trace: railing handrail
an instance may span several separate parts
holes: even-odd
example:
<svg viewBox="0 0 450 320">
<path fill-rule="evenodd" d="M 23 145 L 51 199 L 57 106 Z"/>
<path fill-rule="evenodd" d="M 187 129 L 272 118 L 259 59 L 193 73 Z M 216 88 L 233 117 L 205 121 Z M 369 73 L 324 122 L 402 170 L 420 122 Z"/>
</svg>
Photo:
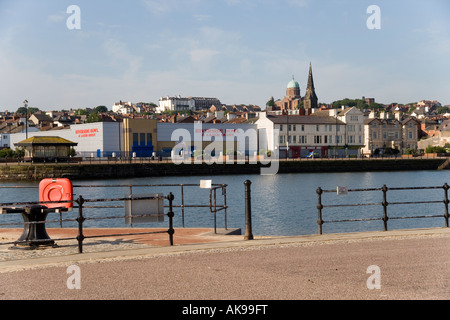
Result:
<svg viewBox="0 0 450 320">
<path fill-rule="evenodd" d="M 384 185 L 380 188 L 347 189 L 346 192 L 383 191 L 383 201 L 381 202 L 364 203 L 354 204 L 336 204 L 324 205 L 322 201 L 322 195 L 325 193 L 337 192 L 337 189 L 331 189 L 325 190 L 320 187 L 316 190 L 318 197 L 318 202 L 317 206 L 318 212 L 318 218 L 317 222 L 318 226 L 318 233 L 322 235 L 322 225 L 326 223 L 347 222 L 364 221 L 382 220 L 384 224 L 384 231 L 387 231 L 387 223 L 389 219 L 399 219 L 422 218 L 431 218 L 444 217 L 445 221 L 445 226 L 449 228 L 449 200 L 448 191 L 450 187 L 446 182 L 443 186 L 432 186 L 410 187 L 388 187 Z M 323 215 L 322 211 L 324 208 L 341 207 L 368 206 L 377 206 L 380 205 L 383 207 L 383 216 L 378 218 L 343 219 L 339 220 L 323 220 Z M 445 209 L 444 214 L 436 215 L 421 215 L 401 217 L 388 217 L 387 212 L 387 206 L 392 205 L 419 204 L 429 204 L 432 203 L 444 203 Z M 444 200 L 409 201 L 405 201 L 387 202 L 387 191 L 412 190 L 425 190 L 427 189 L 444 189 Z"/>
</svg>

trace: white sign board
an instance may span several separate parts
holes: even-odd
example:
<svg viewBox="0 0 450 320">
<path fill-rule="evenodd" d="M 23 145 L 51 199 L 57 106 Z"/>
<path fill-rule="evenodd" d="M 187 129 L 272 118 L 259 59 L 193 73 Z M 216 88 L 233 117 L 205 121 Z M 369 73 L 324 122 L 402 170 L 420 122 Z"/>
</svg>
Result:
<svg viewBox="0 0 450 320">
<path fill-rule="evenodd" d="M 125 200 L 124 206 L 125 208 L 125 223 L 130 224 L 142 223 L 155 222 L 164 222 L 164 199 L 163 194 L 133 194 L 132 197 L 134 198 L 151 197 L 158 197 L 155 199 L 129 200 Z M 143 217 L 133 217 L 135 216 L 145 216 Z M 130 197 L 127 194 L 126 197 Z"/>
<path fill-rule="evenodd" d="M 348 193 L 348 189 L 349 188 L 345 187 L 338 186 L 337 189 L 337 195 L 347 195 Z"/>
<path fill-rule="evenodd" d="M 200 188 L 210 189 L 212 185 L 212 180 L 200 180 Z"/>
</svg>

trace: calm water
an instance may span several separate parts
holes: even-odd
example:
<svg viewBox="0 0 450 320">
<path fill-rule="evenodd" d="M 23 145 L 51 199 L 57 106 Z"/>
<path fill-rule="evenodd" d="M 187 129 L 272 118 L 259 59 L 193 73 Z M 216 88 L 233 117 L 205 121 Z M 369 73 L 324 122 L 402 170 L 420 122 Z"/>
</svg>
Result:
<svg viewBox="0 0 450 320">
<path fill-rule="evenodd" d="M 316 190 L 319 186 L 323 189 L 334 189 L 338 186 L 345 186 L 349 188 L 380 188 L 385 184 L 389 187 L 442 186 L 446 182 L 450 184 L 450 171 L 415 171 L 409 172 L 326 173 L 296 174 L 280 174 L 272 176 L 248 175 L 177 177 L 142 178 L 111 180 L 73 181 L 74 186 L 93 185 L 186 184 L 198 184 L 201 179 L 212 179 L 213 183 L 227 184 L 228 227 L 245 229 L 244 208 L 244 181 L 248 179 L 252 182 L 251 186 L 253 231 L 254 235 L 296 235 L 317 233 L 317 197 Z M 380 218 L 383 213 L 382 206 L 359 206 L 342 208 L 324 208 L 323 213 L 323 220 L 331 220 L 365 218 Z M 388 217 L 440 214 L 444 214 L 444 204 L 392 205 L 388 207 Z M 338 196 L 334 193 L 323 194 L 323 204 L 382 202 L 382 191 L 356 192 Z M 422 190 L 392 191 L 388 192 L 388 202 L 401 201 L 443 200 L 444 190 Z M 323 233 L 383 230 L 383 221 L 366 221 L 361 222 L 326 223 L 323 227 Z M 103 198 L 120 198 L 130 193 L 128 187 L 112 188 L 98 188 L 76 187 L 74 193 L 88 199 Z M 185 208 L 185 227 L 213 227 L 214 219 L 208 208 Z M 0 188 L 1 203 L 38 200 L 38 188 L 22 189 Z M 394 229 L 432 227 L 444 227 L 444 218 L 389 220 L 388 227 Z M 209 190 L 196 187 L 184 187 L 185 205 L 209 205 Z M 172 192 L 175 196 L 174 204 L 181 204 L 181 187 L 133 187 L 133 194 L 140 194 L 161 192 L 165 194 Z M 123 216 L 125 209 L 84 209 L 86 217 Z M 124 219 L 85 221 L 85 227 L 126 227 Z M 0 224 L 21 221 L 21 217 L 14 214 L 0 216 Z M 0 183 L 1 187 L 16 185 L 37 187 L 37 182 Z M 181 227 L 181 208 L 175 208 L 175 227 Z M 217 214 L 217 227 L 224 227 L 223 210 Z M 140 224 L 135 227 L 166 227 L 168 223 L 161 224 Z M 76 218 L 77 210 L 63 214 L 68 218 Z M 224 203 L 220 190 L 217 194 L 218 204 Z M 76 224 L 64 223 L 65 227 L 74 227 Z M 48 220 L 58 217 L 50 214 Z M 51 227 L 60 225 L 47 224 Z"/>
</svg>

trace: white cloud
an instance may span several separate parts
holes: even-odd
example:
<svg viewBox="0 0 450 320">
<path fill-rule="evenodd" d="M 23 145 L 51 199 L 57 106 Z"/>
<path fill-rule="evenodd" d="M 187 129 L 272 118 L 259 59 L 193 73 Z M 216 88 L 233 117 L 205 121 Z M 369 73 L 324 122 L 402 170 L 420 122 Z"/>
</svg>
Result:
<svg viewBox="0 0 450 320">
<path fill-rule="evenodd" d="M 202 64 L 207 64 L 211 63 L 212 60 L 219 52 L 215 50 L 211 49 L 194 49 L 190 51 L 189 52 L 190 60 L 195 63 Z"/>
<path fill-rule="evenodd" d="M 47 17 L 47 21 L 54 23 L 58 23 L 63 21 L 63 20 L 67 19 L 67 14 L 65 12 L 61 12 L 59 13 L 50 15 Z"/>
<path fill-rule="evenodd" d="M 120 69 L 121 69 L 126 76 L 129 77 L 135 76 L 140 70 L 142 66 L 143 62 L 143 57 L 133 55 L 130 51 L 130 48 L 124 43 L 114 39 L 108 39 L 103 43 L 103 47 L 110 59 L 110 64 Z"/>
</svg>

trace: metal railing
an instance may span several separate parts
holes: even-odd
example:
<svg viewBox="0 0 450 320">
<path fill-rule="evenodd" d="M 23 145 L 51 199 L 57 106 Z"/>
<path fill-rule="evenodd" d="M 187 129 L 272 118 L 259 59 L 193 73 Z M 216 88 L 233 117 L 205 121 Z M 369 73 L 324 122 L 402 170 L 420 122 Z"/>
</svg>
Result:
<svg viewBox="0 0 450 320">
<path fill-rule="evenodd" d="M 72 200 L 40 202 L 22 202 L 0 203 L 0 213 L 21 213 L 25 212 L 25 208 L 29 208 L 36 205 L 42 205 L 58 203 L 73 203 L 73 209 L 78 209 L 78 216 L 75 218 L 63 218 L 63 214 L 64 210 L 56 209 L 49 209 L 48 212 L 54 212 L 59 213 L 59 219 L 50 220 L 46 220 L 46 213 L 44 219 L 37 221 L 29 221 L 6 223 L 1 223 L 0 228 L 23 225 L 24 229 L 36 227 L 36 225 L 42 225 L 45 231 L 45 223 L 59 223 L 60 228 L 63 228 L 63 223 L 76 222 L 78 227 L 79 232 L 76 238 L 67 238 L 51 239 L 52 241 L 74 240 L 78 240 L 79 252 L 82 253 L 83 240 L 87 238 L 93 238 L 161 233 L 168 233 L 169 237 L 170 245 L 173 245 L 173 238 L 174 230 L 173 226 L 174 208 L 181 208 L 181 213 L 182 227 L 185 227 L 184 217 L 185 215 L 185 208 L 208 208 L 210 212 L 214 214 L 214 232 L 217 233 L 217 227 L 216 216 L 217 212 L 224 211 L 224 215 L 225 229 L 227 229 L 227 223 L 226 184 L 212 184 L 209 190 L 209 204 L 185 204 L 185 200 L 184 191 L 186 187 L 200 187 L 200 184 L 145 184 L 141 185 L 73 185 L 73 189 L 80 188 L 129 188 L 129 196 L 118 198 L 85 199 L 81 194 L 76 200 Z M 126 205 L 105 205 L 104 202 L 114 202 L 140 200 L 151 200 L 162 199 L 168 200 L 168 205 L 164 204 L 164 208 L 168 208 L 168 214 L 163 214 L 169 218 L 169 227 L 167 231 L 131 232 L 116 234 L 109 234 L 94 236 L 87 236 L 83 234 L 83 223 L 86 221 L 120 219 L 124 219 L 129 221 L 129 225 L 132 226 L 134 218 L 147 218 L 156 216 L 151 214 L 141 215 L 133 215 L 131 220 L 128 215 L 112 216 L 90 217 L 84 215 L 84 209 L 117 208 L 124 208 Z M 139 187 L 180 187 L 181 195 L 181 204 L 174 204 L 175 197 L 171 191 L 166 197 L 153 195 L 151 196 L 133 195 L 133 189 Z M 50 239 L 33 239 L 32 244 L 36 246 L 49 242 Z M 13 244 L 15 245 L 26 244 L 27 241 L 16 240 L 12 242 L 0 243 L 0 245 Z M 33 186 L 0 186 L 0 188 L 26 188 L 33 189 L 39 187 Z M 219 204 L 217 193 L 218 189 L 222 191 L 223 199 L 223 203 Z M 93 203 L 101 203 L 96 205 Z"/>
<path fill-rule="evenodd" d="M 133 192 L 133 188 L 148 187 L 171 187 L 180 188 L 180 204 L 173 203 L 173 208 L 181 208 L 181 220 L 182 228 L 185 228 L 185 208 L 208 208 L 210 212 L 214 214 L 214 230 L 216 234 L 217 224 L 216 216 L 217 212 L 224 211 L 224 227 L 227 231 L 227 196 L 226 192 L 227 184 L 212 184 L 209 193 L 209 204 L 185 204 L 185 197 L 184 192 L 186 187 L 200 187 L 200 184 L 133 184 L 135 185 L 127 184 L 112 184 L 110 185 L 73 185 L 74 191 L 78 188 L 123 188 L 129 190 L 129 195 L 132 196 Z M 0 189 L 38 189 L 38 186 L 0 186 Z M 223 197 L 221 205 L 218 203 L 217 192 L 220 188 Z M 62 215 L 60 212 L 60 218 L 57 222 L 61 223 L 59 224 L 62 229 Z M 117 206 L 114 208 L 122 208 L 122 206 Z M 4 206 L 5 204 L 0 203 L 0 206 Z M 19 205 L 16 202 L 15 205 Z M 10 203 L 5 205 L 11 205 Z"/>
<path fill-rule="evenodd" d="M 385 185 L 380 188 L 350 189 L 344 188 L 344 194 L 351 192 L 381 191 L 383 199 L 382 202 L 363 203 L 353 204 L 334 204 L 324 205 L 322 201 L 322 197 L 324 193 L 338 193 L 340 189 L 328 190 L 324 190 L 319 187 L 316 191 L 318 198 L 318 202 L 317 206 L 318 212 L 318 218 L 317 222 L 318 226 L 318 233 L 322 235 L 322 225 L 325 223 L 352 222 L 359 221 L 374 221 L 379 220 L 383 221 L 384 232 L 388 230 L 388 220 L 393 219 L 429 218 L 445 218 L 445 227 L 449 227 L 449 199 L 448 194 L 449 186 L 446 182 L 443 186 L 415 187 L 395 187 L 389 188 Z M 330 208 L 359 207 L 361 206 L 382 206 L 382 216 L 374 218 L 363 218 L 332 220 L 323 220 L 323 208 Z M 393 205 L 427 204 L 432 204 L 435 203 L 444 203 L 444 214 L 417 215 L 413 216 L 406 216 L 388 217 L 388 206 Z M 442 189 L 444 192 L 444 200 L 405 201 L 401 201 L 387 202 L 387 195 L 388 191 L 411 190 L 425 190 L 428 189 Z"/>
<path fill-rule="evenodd" d="M 170 245 L 173 246 L 173 233 L 174 235 L 173 220 L 174 214 L 172 205 L 174 198 L 173 194 L 169 193 L 166 197 L 162 196 L 129 197 L 123 198 L 97 199 L 85 199 L 80 195 L 76 200 L 70 201 L 66 200 L 60 201 L 34 202 L 6 203 L 1 203 L 2 213 L 24 213 L 29 208 L 37 205 L 44 206 L 47 204 L 68 203 L 74 203 L 73 209 L 78 209 L 78 214 L 76 218 L 61 219 L 65 222 L 77 222 L 78 228 L 78 233 L 76 237 L 50 239 L 46 233 L 45 228 L 45 223 L 50 223 L 61 222 L 61 220 L 45 220 L 46 217 L 49 212 L 63 211 L 65 209 L 57 208 L 40 209 L 36 212 L 41 215 L 42 219 L 35 217 L 21 223 L 16 222 L 0 224 L 0 226 L 24 225 L 24 233 L 17 241 L 0 243 L 0 245 L 7 245 L 11 244 L 33 248 L 43 245 L 52 245 L 54 241 L 77 240 L 79 253 L 83 253 L 83 240 L 90 238 L 96 238 L 118 236 L 124 236 L 150 234 L 168 233 Z M 129 218 L 129 216 L 110 216 L 91 218 L 83 215 L 83 209 L 88 208 L 117 208 L 117 206 L 86 206 L 85 203 L 106 202 L 132 200 L 156 200 L 159 199 L 165 199 L 169 201 L 169 211 L 165 214 L 158 214 L 157 216 L 167 216 L 169 219 L 169 228 L 165 231 L 133 232 L 114 234 L 107 234 L 86 236 L 83 232 L 83 223 L 88 220 L 117 219 Z M 149 217 L 155 216 L 155 214 L 150 214 L 146 215 L 133 215 L 132 218 Z M 25 239 L 22 239 L 24 234 L 28 235 Z M 8 207 L 6 206 L 20 206 L 18 207 Z M 40 225 L 40 230 L 36 230 Z"/>
</svg>

